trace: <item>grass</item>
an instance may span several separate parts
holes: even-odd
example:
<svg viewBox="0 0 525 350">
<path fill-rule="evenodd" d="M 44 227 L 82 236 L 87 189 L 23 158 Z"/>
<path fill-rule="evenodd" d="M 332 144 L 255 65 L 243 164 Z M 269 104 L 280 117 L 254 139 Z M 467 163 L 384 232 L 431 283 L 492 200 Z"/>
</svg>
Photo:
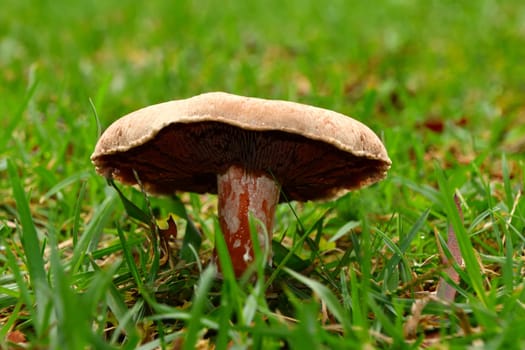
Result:
<svg viewBox="0 0 525 350">
<path fill-rule="evenodd" d="M 0 214 L 0 348 L 104 349 L 283 348 L 450 348 L 519 349 L 525 347 L 525 234 L 524 167 L 525 113 L 524 107 L 525 7 L 520 1 L 379 1 L 372 5 L 355 1 L 218 2 L 214 1 L 100 2 L 31 2 L 6 0 L 0 13 Z M 217 280 L 214 268 L 207 264 L 216 240 L 220 256 L 225 254 L 217 223 L 215 197 L 185 194 L 172 198 L 156 198 L 117 184 L 121 195 L 94 172 L 89 158 L 101 129 L 123 114 L 149 104 L 215 90 L 298 101 L 340 111 L 365 122 L 382 137 L 394 164 L 386 181 L 328 202 L 282 204 L 278 207 L 274 237 L 274 265 L 266 270 L 258 263 L 255 280 L 235 280 L 226 261 L 221 268 L 225 279 Z M 456 282 L 442 260 L 451 255 L 446 243 L 450 232 L 455 233 L 463 260 L 452 265 L 460 277 Z M 166 243 L 158 237 L 171 234 L 165 222 L 172 214 L 180 234 Z M 449 282 L 453 298 L 438 298 L 435 293 L 442 280 Z M 203 241 L 193 240 L 196 231 L 202 232 Z M 454 195 L 459 199 L 462 216 L 455 205 Z"/>
</svg>

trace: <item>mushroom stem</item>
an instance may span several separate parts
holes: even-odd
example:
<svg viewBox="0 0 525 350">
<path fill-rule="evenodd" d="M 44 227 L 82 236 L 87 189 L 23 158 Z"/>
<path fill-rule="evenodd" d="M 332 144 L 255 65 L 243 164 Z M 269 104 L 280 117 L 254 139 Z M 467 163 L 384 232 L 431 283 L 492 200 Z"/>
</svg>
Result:
<svg viewBox="0 0 525 350">
<path fill-rule="evenodd" d="M 255 257 L 254 255 L 253 242 L 251 237 L 249 219 L 250 215 L 259 220 L 257 231 L 258 243 L 263 251 L 268 247 L 268 255 L 271 262 L 271 243 L 272 231 L 275 209 L 278 203 L 280 190 L 279 186 L 269 175 L 262 172 L 250 172 L 239 166 L 231 166 L 225 173 L 218 175 L 218 209 L 220 225 L 228 248 L 234 271 L 236 276 L 240 277 Z M 266 226 L 261 228 L 260 224 Z M 215 259 L 217 254 L 215 251 Z"/>
</svg>

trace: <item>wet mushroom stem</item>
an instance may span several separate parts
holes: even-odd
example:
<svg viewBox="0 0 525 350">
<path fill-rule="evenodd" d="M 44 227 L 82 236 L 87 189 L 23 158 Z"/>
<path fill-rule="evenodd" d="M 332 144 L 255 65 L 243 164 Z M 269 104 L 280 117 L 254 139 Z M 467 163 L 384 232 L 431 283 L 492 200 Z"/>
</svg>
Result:
<svg viewBox="0 0 525 350">
<path fill-rule="evenodd" d="M 229 167 L 225 173 L 218 175 L 218 208 L 219 220 L 236 276 L 240 277 L 251 263 L 255 260 L 254 245 L 258 243 L 262 251 L 268 249 L 269 262 L 271 262 L 271 244 L 272 232 L 275 210 L 279 200 L 280 187 L 270 175 L 260 171 L 249 171 L 239 166 L 234 165 Z M 250 230 L 250 215 L 257 219 L 257 234 L 258 242 L 253 242 Z M 218 252 L 214 251 L 214 259 L 216 260 Z"/>
</svg>

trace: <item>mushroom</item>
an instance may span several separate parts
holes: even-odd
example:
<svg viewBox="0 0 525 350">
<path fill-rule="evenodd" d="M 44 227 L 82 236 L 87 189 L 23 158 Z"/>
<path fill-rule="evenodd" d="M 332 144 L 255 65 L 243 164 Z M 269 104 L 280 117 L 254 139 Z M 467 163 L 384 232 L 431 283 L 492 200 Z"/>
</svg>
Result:
<svg viewBox="0 0 525 350">
<path fill-rule="evenodd" d="M 367 126 L 347 116 L 325 109 L 292 102 L 239 96 L 222 92 L 210 92 L 186 99 L 171 101 L 150 106 L 131 113 L 114 122 L 101 136 L 91 157 L 98 173 L 128 184 L 136 184 L 135 171 L 146 190 L 154 194 L 172 194 L 177 191 L 218 194 L 218 212 L 220 225 L 228 248 L 236 276 L 241 276 L 254 259 L 254 243 L 251 238 L 249 221 L 250 215 L 257 219 L 257 235 L 261 248 L 270 247 L 275 209 L 279 202 L 291 200 L 303 201 L 332 198 L 349 190 L 357 189 L 381 180 L 385 177 L 391 162 L 381 141 Z"/>
</svg>

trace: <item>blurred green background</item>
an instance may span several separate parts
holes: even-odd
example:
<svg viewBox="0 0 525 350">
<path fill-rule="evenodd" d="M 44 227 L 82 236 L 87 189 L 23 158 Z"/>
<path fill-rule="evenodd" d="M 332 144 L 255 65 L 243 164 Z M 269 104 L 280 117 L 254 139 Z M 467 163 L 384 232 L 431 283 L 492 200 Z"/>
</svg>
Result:
<svg viewBox="0 0 525 350">
<path fill-rule="evenodd" d="M 410 1 L 406 0 L 360 1 L 187 1 L 162 1 L 143 2 L 129 1 L 4 1 L 0 17 L 0 81 L 2 139 L 0 153 L 24 159 L 24 149 L 32 149 L 31 155 L 41 164 L 53 162 L 55 168 L 66 160 L 54 151 L 65 152 L 83 167 L 89 167 L 88 157 L 97 138 L 97 130 L 91 100 L 104 128 L 112 121 L 132 110 L 161 101 L 186 97 L 207 91 L 222 90 L 244 95 L 295 100 L 340 111 L 365 122 L 384 138 L 394 162 L 394 168 L 409 176 L 424 165 L 423 155 L 433 143 L 447 151 L 447 142 L 457 140 L 462 144 L 475 142 L 476 150 L 504 148 L 513 153 L 520 153 L 524 115 L 522 98 L 525 87 L 525 44 L 525 5 L 520 1 Z M 424 128 L 425 122 L 466 126 L 466 135 L 435 135 Z M 62 144 L 70 138 L 55 139 L 56 134 L 75 135 L 75 146 Z M 426 147 L 405 144 L 406 140 L 425 142 Z M 46 130 L 45 124 L 55 126 L 55 131 Z"/>
</svg>

